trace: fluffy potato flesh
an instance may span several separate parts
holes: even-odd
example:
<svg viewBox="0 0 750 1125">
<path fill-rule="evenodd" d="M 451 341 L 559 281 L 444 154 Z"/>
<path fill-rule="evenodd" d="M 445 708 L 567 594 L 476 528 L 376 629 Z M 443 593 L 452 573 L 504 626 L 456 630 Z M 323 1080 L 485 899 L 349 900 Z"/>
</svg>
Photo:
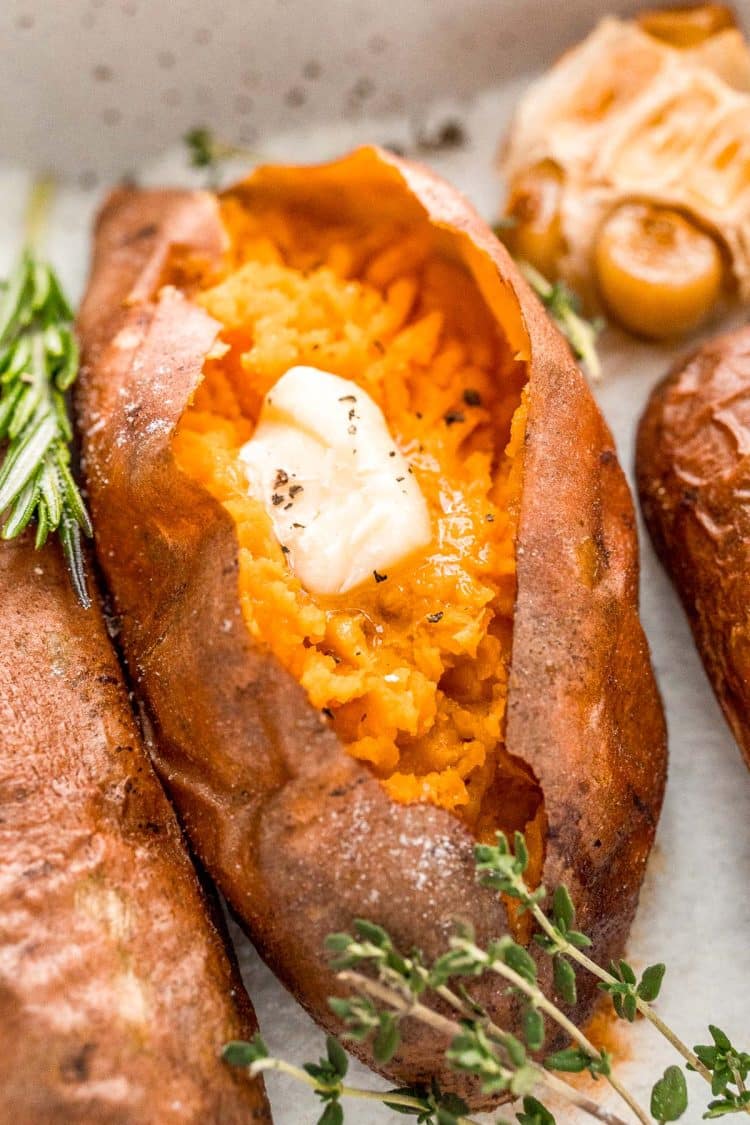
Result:
<svg viewBox="0 0 750 1125">
<path fill-rule="evenodd" d="M 240 599 L 246 627 L 300 681 L 313 705 L 325 714 L 351 755 L 367 763 L 396 802 L 432 802 L 456 814 L 480 837 L 490 837 L 498 827 L 541 832 L 541 795 L 531 774 L 505 752 L 503 739 L 515 591 L 515 532 L 521 485 L 525 409 L 522 366 L 513 360 L 505 338 L 466 269 L 439 252 L 428 222 L 324 224 L 277 204 L 255 207 L 230 196 L 221 205 L 231 247 L 220 271 L 202 279 L 197 299 L 221 326 L 225 353 L 206 362 L 203 382 L 177 433 L 174 448 L 178 464 L 222 502 L 234 520 L 239 544 Z M 316 367 L 358 383 L 382 409 L 395 442 L 406 457 L 431 511 L 432 540 L 424 550 L 343 595 L 325 596 L 309 594 L 290 567 L 261 500 L 250 495 L 238 453 L 253 431 L 265 393 L 295 364 Z"/>
</svg>

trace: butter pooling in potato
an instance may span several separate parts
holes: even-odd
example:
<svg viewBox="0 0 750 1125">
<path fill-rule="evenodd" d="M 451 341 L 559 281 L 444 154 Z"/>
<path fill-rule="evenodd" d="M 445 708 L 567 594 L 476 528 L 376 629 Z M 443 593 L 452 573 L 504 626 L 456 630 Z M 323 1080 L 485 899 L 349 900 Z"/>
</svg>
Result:
<svg viewBox="0 0 750 1125">
<path fill-rule="evenodd" d="M 634 21 L 605 18 L 585 41 L 562 57 L 520 102 L 502 158 L 502 168 L 510 187 L 506 213 L 516 222 L 507 237 L 513 251 L 550 276 L 565 279 L 593 309 L 601 305 L 632 332 L 655 338 L 680 335 L 698 326 L 726 292 L 750 299 L 750 52 L 727 7 L 709 4 L 695 9 L 644 12 Z"/>
</svg>

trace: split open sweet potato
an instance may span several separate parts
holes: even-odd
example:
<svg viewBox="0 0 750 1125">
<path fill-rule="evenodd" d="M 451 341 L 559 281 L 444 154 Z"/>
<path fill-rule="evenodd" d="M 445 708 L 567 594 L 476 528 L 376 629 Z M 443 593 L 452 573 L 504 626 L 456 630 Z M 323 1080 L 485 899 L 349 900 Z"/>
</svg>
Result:
<svg viewBox="0 0 750 1125">
<path fill-rule="evenodd" d="M 0 1049 L 0 1120 L 18 1125 L 193 1123 L 220 1122 L 235 1125 L 271 1122 L 262 1085 L 232 1071 L 219 1060 L 225 1041 L 253 1033 L 255 1017 L 203 896 L 173 812 L 151 767 L 139 735 L 99 608 L 84 610 L 77 603 L 56 544 L 36 553 L 29 537 L 0 545 L 0 600 L 4 633 L 0 661 Z"/>
<path fill-rule="evenodd" d="M 499 829 L 526 831 L 533 879 L 567 883 L 603 961 L 623 950 L 658 817 L 667 762 L 662 712 L 637 611 L 637 545 L 631 501 L 607 428 L 568 350 L 502 248 L 464 199 L 427 170 L 368 147 L 326 166 L 262 168 L 227 193 L 121 190 L 111 195 L 98 221 L 92 276 L 79 321 L 84 357 L 77 409 L 100 559 L 121 617 L 123 649 L 155 730 L 155 759 L 197 852 L 272 968 L 321 1023 L 336 1029 L 326 998 L 340 990 L 323 957 L 324 938 L 364 916 L 387 927 L 399 945 L 442 953 L 457 918 L 474 924 L 480 942 L 509 930 L 506 906 L 474 879 L 473 846 Z M 351 380 L 378 405 L 428 507 L 433 536 L 426 548 L 343 593 L 316 595 L 304 586 L 263 505 L 249 493 L 238 452 L 252 435 L 265 396 L 286 371 L 302 364 Z M 387 1072 L 414 1083 L 436 1074 L 447 1086 L 440 1039 L 406 1022 L 403 1043 Z M 502 1025 L 517 1027 L 517 1003 L 488 981 L 477 992 Z M 273 502 L 283 510 L 300 499 L 282 470 Z M 576 1019 L 591 1012 L 596 990 L 581 980 Z"/>
</svg>

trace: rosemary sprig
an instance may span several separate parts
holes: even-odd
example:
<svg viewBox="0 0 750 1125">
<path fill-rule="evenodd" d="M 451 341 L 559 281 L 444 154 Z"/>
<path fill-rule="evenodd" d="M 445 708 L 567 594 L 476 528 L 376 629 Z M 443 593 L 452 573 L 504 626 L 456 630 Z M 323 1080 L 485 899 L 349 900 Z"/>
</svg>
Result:
<svg viewBox="0 0 750 1125">
<path fill-rule="evenodd" d="M 568 341 L 574 354 L 585 366 L 592 379 L 597 382 L 601 377 L 601 365 L 596 346 L 596 339 L 603 325 L 600 320 L 587 320 L 580 314 L 578 298 L 563 281 L 549 282 L 532 264 L 517 258 L 517 265 L 524 276 Z"/>
<path fill-rule="evenodd" d="M 90 605 L 80 534 L 93 535 L 89 515 L 70 469 L 72 433 L 65 397 L 78 372 L 79 354 L 72 324 L 73 314 L 54 271 L 35 251 L 49 191 L 43 182 L 32 192 L 27 223 L 28 241 L 14 270 L 0 293 L 0 441 L 7 442 L 0 458 L 0 513 L 6 513 L 1 538 L 13 539 L 32 522 L 36 524 L 35 547 L 42 547 L 51 532 L 59 534 L 75 593 L 84 608 Z"/>
</svg>

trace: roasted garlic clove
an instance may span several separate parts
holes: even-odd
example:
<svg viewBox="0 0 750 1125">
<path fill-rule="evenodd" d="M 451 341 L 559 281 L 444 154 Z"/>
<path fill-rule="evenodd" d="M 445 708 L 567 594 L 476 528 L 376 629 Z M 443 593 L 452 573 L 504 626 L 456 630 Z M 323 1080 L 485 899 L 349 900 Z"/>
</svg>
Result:
<svg viewBox="0 0 750 1125">
<path fill-rule="evenodd" d="M 636 203 L 628 203 L 617 208 L 602 225 L 595 243 L 594 256 L 597 279 L 601 296 L 611 314 L 633 333 L 656 339 L 678 336 L 695 328 L 702 322 L 719 297 L 723 276 L 722 255 L 716 240 L 677 211 Z"/>
<path fill-rule="evenodd" d="M 511 251 L 517 258 L 527 261 L 547 276 L 555 276 L 558 259 L 564 250 L 564 243 L 559 212 L 563 178 L 562 170 L 552 160 L 546 160 L 522 172 L 512 185 L 506 213 L 513 224 L 508 230 L 506 241 Z"/>
<path fill-rule="evenodd" d="M 720 32 L 736 26 L 734 14 L 729 6 L 717 3 L 711 3 L 695 7 L 681 7 L 670 9 L 657 9 L 644 11 L 637 18 L 637 22 L 642 29 L 652 36 L 676 48 L 693 48 Z"/>
</svg>

